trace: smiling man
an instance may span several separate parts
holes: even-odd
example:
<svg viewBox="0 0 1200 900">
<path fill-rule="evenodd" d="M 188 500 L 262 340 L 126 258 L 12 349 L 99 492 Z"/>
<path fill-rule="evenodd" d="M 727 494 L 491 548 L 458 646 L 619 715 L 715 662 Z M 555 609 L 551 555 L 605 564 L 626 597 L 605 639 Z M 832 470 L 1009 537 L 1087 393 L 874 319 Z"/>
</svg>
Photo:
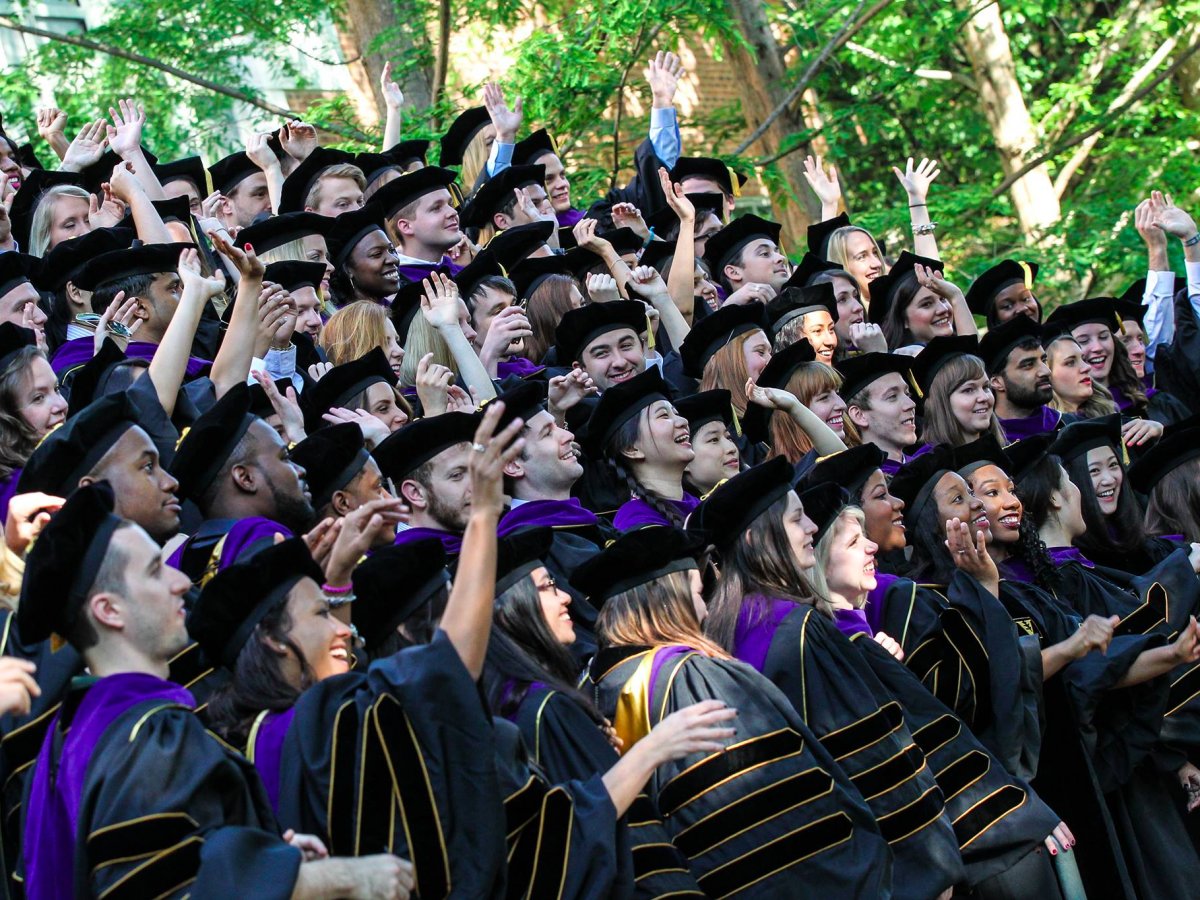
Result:
<svg viewBox="0 0 1200 900">
<path fill-rule="evenodd" d="M 995 412 L 1009 442 L 1019 440 L 1039 434 L 1051 432 L 1078 417 L 1055 410 L 1048 405 L 1053 397 L 1050 372 L 1045 351 L 1041 342 L 1041 328 L 1030 316 L 1018 315 L 993 328 L 980 340 L 979 355 L 984 361 L 995 400 Z"/>
<path fill-rule="evenodd" d="M 616 301 L 591 305 L 566 312 L 555 331 L 557 360 L 562 364 L 581 369 L 587 373 L 601 392 L 616 384 L 628 381 L 646 369 L 645 343 L 640 335 L 646 330 L 646 308 L 643 303 L 634 301 Z"/>
<path fill-rule="evenodd" d="M 456 189 L 452 189 L 456 176 L 451 170 L 435 167 L 426 167 L 400 177 L 387 184 L 373 196 L 373 201 L 383 208 L 387 230 L 399 252 L 400 274 L 410 281 L 419 281 L 440 265 L 449 267 L 454 275 L 461 268 L 445 255 L 462 240 L 458 208 L 460 198 Z"/>
<path fill-rule="evenodd" d="M 888 456 L 881 466 L 886 475 L 893 475 L 910 457 L 904 451 L 916 441 L 916 406 L 909 384 L 911 360 L 893 354 L 868 353 L 842 361 L 836 368 L 843 378 L 842 391 L 847 401 L 847 419 L 857 430 L 863 443 L 874 443 Z"/>
<path fill-rule="evenodd" d="M 791 270 L 787 257 L 780 251 L 779 244 L 781 225 L 748 213 L 738 218 L 707 239 L 704 255 L 712 273 L 718 278 L 731 295 L 749 284 L 767 284 L 776 292 L 780 291 L 789 278 Z"/>
</svg>

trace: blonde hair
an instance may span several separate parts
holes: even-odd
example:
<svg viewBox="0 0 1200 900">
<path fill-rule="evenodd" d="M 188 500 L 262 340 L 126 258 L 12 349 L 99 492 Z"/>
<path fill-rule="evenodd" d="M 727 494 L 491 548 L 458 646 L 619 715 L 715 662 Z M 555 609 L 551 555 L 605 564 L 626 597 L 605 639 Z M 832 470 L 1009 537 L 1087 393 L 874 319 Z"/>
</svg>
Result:
<svg viewBox="0 0 1200 900">
<path fill-rule="evenodd" d="M 761 333 L 761 329 L 752 329 L 733 338 L 718 350 L 705 364 L 700 388 L 700 392 L 717 389 L 725 389 L 731 392 L 733 405 L 739 416 L 744 416 L 746 407 L 745 385 L 749 376 L 745 361 L 744 344 L 756 334 Z"/>
<path fill-rule="evenodd" d="M 332 315 L 326 323 L 321 335 L 319 343 L 333 365 L 341 365 L 361 358 L 373 349 L 386 347 L 386 335 L 387 309 L 372 301 L 361 300 L 350 303 Z"/>
<path fill-rule="evenodd" d="M 769 419 L 769 443 L 772 456 L 784 456 L 791 463 L 795 464 L 814 447 L 812 441 L 807 433 L 788 413 L 781 410 L 772 410 Z M 785 389 L 808 407 L 814 397 L 824 392 L 840 390 L 843 380 L 841 375 L 825 364 L 813 361 L 800 365 L 789 378 Z M 843 414 L 843 426 L 849 418 Z"/>
<path fill-rule="evenodd" d="M 730 655 L 703 635 L 694 609 L 689 574 L 688 570 L 670 573 L 631 588 L 604 601 L 597 619 L 596 632 L 601 649 L 617 646 L 655 646 L 669 644 L 683 644 L 709 657 L 727 659 Z"/>
<path fill-rule="evenodd" d="M 463 188 L 464 193 L 471 191 L 480 173 L 483 169 L 490 155 L 490 145 L 487 140 L 487 130 L 489 126 L 484 125 L 473 137 L 464 151 L 459 181 Z"/>
<path fill-rule="evenodd" d="M 816 563 L 813 568 L 805 573 L 808 580 L 813 588 L 818 609 L 832 616 L 834 608 L 831 599 L 831 594 L 826 576 L 831 560 L 833 544 L 844 527 L 847 520 L 855 521 L 862 529 L 865 539 L 866 531 L 865 513 L 857 506 L 849 505 L 839 512 L 835 520 L 826 530 L 814 548 Z M 866 603 L 865 594 L 862 598 L 862 606 Z"/>
<path fill-rule="evenodd" d="M 983 435 L 967 435 L 953 412 L 950 399 L 953 393 L 967 381 L 982 379 L 987 383 L 988 377 L 982 358 L 969 354 L 963 354 L 949 360 L 936 373 L 930 385 L 925 401 L 922 441 L 934 445 L 961 446 Z M 1002 447 L 1006 442 L 1002 428 L 993 408 L 990 418 L 988 431 Z"/>
<path fill-rule="evenodd" d="M 92 195 L 82 188 L 75 185 L 57 185 L 47 190 L 36 202 L 36 206 L 31 223 L 29 248 L 25 251 L 33 256 L 42 257 L 50 248 L 49 244 L 53 212 L 58 200 L 68 196 L 83 200 L 90 206 Z"/>
<path fill-rule="evenodd" d="M 882 251 L 872 234 L 865 229 L 857 226 L 850 225 L 836 229 L 830 234 L 826 247 L 826 260 L 840 266 L 844 269 L 849 262 L 847 247 L 847 240 L 850 234 L 860 232 L 866 235 L 872 242 L 882 261 L 884 257 Z"/>
<path fill-rule="evenodd" d="M 342 163 L 329 166 L 322 170 L 309 191 L 305 201 L 305 206 L 315 208 L 319 206 L 321 189 L 325 180 L 329 178 L 345 178 L 353 180 L 360 191 L 366 191 L 366 179 L 362 170 L 357 166 L 350 163 Z"/>
<path fill-rule="evenodd" d="M 1057 411 L 1074 413 L 1085 419 L 1106 416 L 1117 412 L 1118 408 L 1109 390 L 1093 378 L 1093 395 L 1075 410 L 1067 409 L 1059 395 L 1055 392 L 1049 406 Z M 1048 363 L 1050 362 L 1051 348 L 1064 339 L 1070 340 L 1078 346 L 1078 344 L 1070 334 L 1064 334 L 1050 341 L 1045 347 Z"/>
<path fill-rule="evenodd" d="M 429 324 L 422 313 L 418 312 L 412 320 L 404 346 L 405 354 L 402 364 L 400 379 L 402 384 L 409 387 L 415 386 L 418 364 L 427 353 L 434 353 L 431 363 L 446 366 L 455 373 L 455 383 L 461 384 L 461 377 L 454 357 L 445 341 L 434 327 Z"/>
</svg>

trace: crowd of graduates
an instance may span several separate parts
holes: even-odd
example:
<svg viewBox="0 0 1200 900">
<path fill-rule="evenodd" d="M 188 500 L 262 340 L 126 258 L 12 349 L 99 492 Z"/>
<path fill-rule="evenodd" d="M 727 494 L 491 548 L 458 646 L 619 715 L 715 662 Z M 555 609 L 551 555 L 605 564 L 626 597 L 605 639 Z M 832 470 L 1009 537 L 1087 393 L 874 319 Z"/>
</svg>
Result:
<svg viewBox="0 0 1200 900">
<path fill-rule="evenodd" d="M 157 160 L 144 109 L 125 99 L 69 139 L 61 110 L 37 111 L 42 147 L 0 140 L 0 879 L 8 897 L 709 898 L 1184 898 L 1200 893 L 1200 396 L 1200 231 L 1187 211 L 1155 192 L 1133 214 L 1148 255 L 1146 276 L 1123 293 L 1042 309 L 1039 286 L 1057 277 L 1030 259 L 1001 259 L 972 278 L 946 272 L 936 241 L 936 161 L 911 159 L 895 170 L 897 216 L 911 219 L 911 247 L 888 247 L 850 219 L 833 165 L 807 160 L 823 218 L 799 236 L 738 207 L 745 174 L 683 146 L 673 103 L 680 60 L 661 52 L 645 68 L 654 108 L 628 184 L 587 205 L 576 198 L 550 122 L 534 130 L 494 83 L 431 144 L 403 138 L 402 98 L 385 71 L 386 129 L 380 153 L 320 147 L 313 126 L 293 120 L 221 160 Z M 1187 273 L 1178 285 L 1166 251 L 1181 242 Z"/>
</svg>

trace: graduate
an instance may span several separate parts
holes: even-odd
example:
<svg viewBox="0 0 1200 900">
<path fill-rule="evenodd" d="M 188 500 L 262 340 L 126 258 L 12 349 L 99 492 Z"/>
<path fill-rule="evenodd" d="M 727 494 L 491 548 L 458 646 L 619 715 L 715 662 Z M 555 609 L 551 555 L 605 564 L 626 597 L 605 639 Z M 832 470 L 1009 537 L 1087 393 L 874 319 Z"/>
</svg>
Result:
<svg viewBox="0 0 1200 900">
<path fill-rule="evenodd" d="M 907 357 L 884 353 L 866 353 L 845 360 L 835 367 L 842 378 L 841 394 L 847 405 L 845 430 L 848 445 L 873 443 L 887 455 L 882 467 L 886 475 L 895 474 L 903 463 L 919 454 L 919 449 L 910 456 L 907 451 L 917 442 L 916 404 L 910 384 L 911 364 Z"/>
<path fill-rule="evenodd" d="M 1004 433 L 1006 443 L 1050 432 L 1078 418 L 1075 414 L 1063 412 L 1049 405 L 1054 399 L 1052 380 L 1046 352 L 1041 343 L 1041 328 L 1031 317 L 1022 315 L 990 328 L 979 344 L 978 352 L 990 377 L 989 385 L 995 400 L 994 412 Z"/>
<path fill-rule="evenodd" d="M 64 421 L 68 410 L 67 403 L 59 391 L 56 377 L 42 350 L 38 347 L 36 334 L 31 330 L 4 321 L 0 326 L 0 414 L 9 425 L 4 432 L 4 439 L 0 447 L 0 516 L 6 517 L 8 505 L 16 491 L 22 469 L 41 440 Z"/>
</svg>

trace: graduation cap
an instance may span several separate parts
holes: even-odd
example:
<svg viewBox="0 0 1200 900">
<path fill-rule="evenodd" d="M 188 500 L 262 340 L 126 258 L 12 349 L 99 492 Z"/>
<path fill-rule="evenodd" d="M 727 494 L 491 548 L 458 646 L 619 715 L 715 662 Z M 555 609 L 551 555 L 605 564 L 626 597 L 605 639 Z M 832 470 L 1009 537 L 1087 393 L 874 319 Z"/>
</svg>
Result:
<svg viewBox="0 0 1200 900">
<path fill-rule="evenodd" d="M 485 106 L 466 109 L 455 119 L 440 140 L 439 166 L 461 165 L 466 151 L 474 137 L 485 127 L 491 124 L 491 118 Z"/>
<path fill-rule="evenodd" d="M 834 322 L 838 321 L 839 315 L 837 301 L 832 284 L 828 282 L 804 287 L 786 287 L 766 305 L 766 313 L 770 328 L 770 335 L 774 339 L 788 323 L 807 314 L 822 311 L 828 312 Z"/>
<path fill-rule="evenodd" d="M 967 305 L 974 315 L 987 316 L 995 297 L 999 292 L 1013 284 L 1021 283 L 1031 291 L 1039 270 L 1038 264 L 1014 259 L 1006 259 L 986 270 L 973 281 L 965 295 Z"/>
<path fill-rule="evenodd" d="M 0 322 L 0 371 L 6 369 L 14 356 L 26 348 L 37 346 L 37 337 L 34 331 L 17 325 L 9 321 Z"/>
<path fill-rule="evenodd" d="M 793 489 L 794 469 L 785 457 L 777 456 L 744 471 L 716 487 L 691 514 L 688 521 L 688 530 L 702 532 L 719 548 L 728 548 L 745 533 L 759 516 Z"/>
<path fill-rule="evenodd" d="M 739 335 L 756 330 L 766 331 L 768 324 L 765 317 L 765 308 L 763 304 L 756 302 L 742 305 L 727 305 L 695 322 L 679 348 L 685 374 L 695 378 L 700 378 L 708 361 L 719 351 Z"/>
<path fill-rule="evenodd" d="M 25 283 L 31 283 L 39 274 L 42 267 L 41 261 L 36 257 L 21 253 L 13 252 L 0 253 L 0 298 Z"/>
<path fill-rule="evenodd" d="M 942 261 L 902 251 L 899 258 L 887 274 L 880 276 L 869 283 L 870 299 L 868 317 L 871 322 L 879 324 L 884 321 L 892 304 L 897 290 L 903 280 L 915 271 L 915 265 L 921 265 L 941 273 L 945 267 Z"/>
<path fill-rule="evenodd" d="M 363 471 L 370 458 L 361 429 L 354 422 L 330 425 L 313 432 L 291 450 L 291 459 L 306 470 L 306 482 L 312 494 L 314 508 L 320 509 L 330 502 L 334 493 L 343 489 Z"/>
<path fill-rule="evenodd" d="M 231 670 L 235 668 L 239 655 L 259 623 L 273 610 L 284 605 L 292 588 L 307 577 L 321 586 L 324 577 L 302 538 L 291 538 L 258 551 L 250 561 L 235 564 L 218 572 L 205 584 L 187 619 L 187 629 L 208 659 Z"/>
<path fill-rule="evenodd" d="M 33 451 L 20 475 L 18 493 L 42 492 L 57 496 L 64 496 L 78 486 L 79 480 L 93 470 L 102 457 L 132 428 L 138 425 L 137 411 L 125 393 L 117 393 L 97 399 L 46 436 Z"/>
<path fill-rule="evenodd" d="M 638 261 L 639 266 L 650 266 L 663 273 L 669 261 L 673 260 L 676 250 L 676 243 L 672 241 L 655 240 L 647 244 Z"/>
<path fill-rule="evenodd" d="M 1144 276 L 1134 281 L 1116 300 L 1119 305 L 1127 306 L 1131 304 L 1141 307 L 1144 298 L 1147 282 L 1147 278 Z M 1122 313 L 1122 318 L 1129 318 Z"/>
<path fill-rule="evenodd" d="M 809 285 L 813 278 L 825 271 L 842 271 L 842 267 L 837 264 L 826 261 L 809 251 L 805 253 L 800 262 L 794 269 L 788 280 L 784 285 L 784 289 L 796 287 L 803 287 Z"/>
<path fill-rule="evenodd" d="M 21 589 L 21 600 L 15 613 L 22 638 L 32 645 L 48 640 L 54 635 L 71 634 L 81 616 L 90 591 L 108 554 L 108 549 L 115 532 L 125 522 L 113 514 L 114 498 L 111 486 L 106 482 L 98 482 L 75 490 L 45 526 L 27 554 Z"/>
<path fill-rule="evenodd" d="M 385 217 L 390 220 L 404 207 L 424 196 L 437 190 L 444 189 L 450 191 L 452 203 L 458 207 L 461 203 L 462 197 L 455 183 L 457 175 L 448 169 L 430 166 L 405 174 L 382 186 L 372 197 L 372 202 L 378 204 Z"/>
<path fill-rule="evenodd" d="M 747 179 L 745 175 L 730 168 L 724 161 L 714 158 L 680 156 L 671 172 L 671 182 L 677 184 L 688 178 L 695 177 L 710 179 L 719 184 L 727 196 L 740 196 L 741 190 Z"/>
<path fill-rule="evenodd" d="M 414 281 L 400 286 L 392 300 L 389 315 L 397 334 L 398 342 L 403 346 L 407 341 L 412 323 L 421 312 L 421 301 L 425 296 L 423 281 Z M 446 267 L 437 266 L 431 272 L 441 272 L 449 277 L 450 273 Z"/>
<path fill-rule="evenodd" d="M 547 244 L 555 230 L 554 222 L 540 221 L 512 227 L 496 234 L 488 243 L 485 248 L 506 271 L 512 271 L 534 251 Z"/>
<path fill-rule="evenodd" d="M 635 254 L 641 250 L 645 243 L 644 239 L 628 226 L 598 233 L 597 237 L 607 241 L 613 246 L 618 255 Z"/>
<path fill-rule="evenodd" d="M 493 216 L 504 206 L 515 200 L 513 191 L 536 184 L 545 186 L 545 165 L 510 165 L 480 186 L 467 203 L 462 207 L 460 221 L 463 226 L 480 228 L 492 224 Z"/>
<path fill-rule="evenodd" d="M 410 165 L 415 162 L 421 162 L 423 166 L 430 141 L 422 139 L 401 141 L 381 153 L 359 153 L 355 155 L 354 162 L 363 172 L 369 188 L 374 181 L 391 170 L 396 170 L 400 175 Z"/>
<path fill-rule="evenodd" d="M 398 626 L 428 604 L 450 581 L 445 550 L 438 538 L 427 538 L 400 545 L 394 545 L 376 549 L 354 568 L 352 575 L 353 590 L 356 598 L 351 607 L 352 624 L 361 637 L 368 652 L 372 652 L 392 634 Z"/>
<path fill-rule="evenodd" d="M 553 539 L 553 530 L 547 527 L 525 529 L 498 540 L 497 553 L 495 596 L 499 597 L 506 591 L 528 576 L 535 570 L 543 567 Z"/>
<path fill-rule="evenodd" d="M 450 412 L 438 416 L 420 419 L 397 430 L 375 447 L 372 453 L 383 474 L 398 486 L 413 470 L 447 450 L 460 444 L 472 442 L 480 421 L 479 414 L 460 412 Z"/>
<path fill-rule="evenodd" d="M 907 384 L 911 375 L 911 357 L 881 352 L 872 352 L 849 357 L 837 363 L 834 367 L 843 378 L 841 394 L 848 402 L 877 379 L 893 372 L 900 374 Z"/>
<path fill-rule="evenodd" d="M 800 339 L 772 356 L 771 359 L 761 372 L 756 382 L 760 386 L 785 390 L 792 375 L 802 366 L 816 361 L 815 351 L 807 339 Z M 743 431 L 754 441 L 767 441 L 769 437 L 769 423 L 774 410 L 757 404 L 748 404 L 742 421 Z"/>
<path fill-rule="evenodd" d="M 319 288 L 325 275 L 326 268 L 323 262 L 287 260 L 270 264 L 266 268 L 264 280 L 278 284 L 290 292 L 306 287 Z"/>
<path fill-rule="evenodd" d="M 394 387 L 398 380 L 382 348 L 376 347 L 358 359 L 333 367 L 314 384 L 307 388 L 302 396 L 306 413 L 306 427 L 313 432 L 325 426 L 322 415 L 331 409 L 345 406 L 351 399 L 377 383 L 385 383 Z"/>
<path fill-rule="evenodd" d="M 20 165 L 25 168 L 33 170 L 44 170 L 45 167 L 37 156 L 31 143 L 26 143 L 19 146 L 16 153 L 17 159 Z"/>
<path fill-rule="evenodd" d="M 978 354 L 984 362 L 986 371 L 991 375 L 1005 369 L 1010 352 L 1020 345 L 1035 342 L 1040 345 L 1042 329 L 1039 324 L 1027 316 L 1021 315 L 987 329 L 989 330 L 979 341 Z"/>
<path fill-rule="evenodd" d="M 386 232 L 382 207 L 374 198 L 361 208 L 346 212 L 334 218 L 325 231 L 326 240 L 330 257 L 335 267 L 341 268 L 359 243 L 370 234 L 376 231 Z"/>
<path fill-rule="evenodd" d="M 488 278 L 500 277 L 507 278 L 507 273 L 489 250 L 485 248 L 479 252 L 471 262 L 457 273 L 453 278 L 464 301 L 469 301 L 481 281 Z"/>
<path fill-rule="evenodd" d="M 30 243 L 30 233 L 35 212 L 44 195 L 52 188 L 69 185 L 84 189 L 84 181 L 79 173 L 34 169 L 24 180 L 12 200 L 9 212 L 12 228 L 12 235 L 19 247 L 28 248 Z"/>
<path fill-rule="evenodd" d="M 1119 298 L 1114 299 L 1113 306 L 1120 322 L 1135 321 L 1144 330 L 1144 318 L 1148 307 L 1141 303 L 1141 293 L 1144 288 L 1138 288 L 1135 299 L 1123 295 Z M 1128 294 L 1133 293 L 1133 287 L 1125 293 Z M 1146 279 L 1141 279 L 1143 286 Z M 1135 288 L 1139 287 L 1135 284 Z"/>
<path fill-rule="evenodd" d="M 72 280 L 79 289 L 94 292 L 104 285 L 135 276 L 176 272 L 181 252 L 187 249 L 194 249 L 196 245 L 192 243 L 168 243 L 164 244 L 144 244 L 126 249 L 109 251 L 94 257 L 84 264 Z"/>
<path fill-rule="evenodd" d="M 1193 459 L 1200 458 L 1200 416 L 1194 416 L 1166 427 L 1160 439 L 1140 456 L 1128 469 L 1127 476 L 1134 489 L 1143 494 L 1149 494 L 1157 483 L 1170 472 Z"/>
<path fill-rule="evenodd" d="M 579 262 L 580 256 L 579 250 L 573 250 L 571 256 L 564 254 L 557 254 L 541 257 L 528 257 L 509 271 L 509 277 L 516 289 L 518 298 L 526 301 L 537 288 L 548 278 L 553 275 L 560 275 L 575 278 L 573 264 Z"/>
<path fill-rule="evenodd" d="M 1050 448 L 1056 438 L 1054 433 L 1041 433 L 1010 444 L 1005 448 L 1005 452 L 1009 459 L 1012 468 L 1006 471 L 1013 480 L 1018 483 L 1050 454 Z"/>
<path fill-rule="evenodd" d="M 106 388 L 109 378 L 119 366 L 149 367 L 147 360 L 126 358 L 124 352 L 112 338 L 106 336 L 99 351 L 83 364 L 73 370 L 70 383 L 67 417 L 68 421 L 90 405 L 95 400 L 106 395 Z"/>
<path fill-rule="evenodd" d="M 517 418 L 521 418 L 526 424 L 535 416 L 544 410 L 547 397 L 547 383 L 543 381 L 524 380 L 487 403 L 499 401 L 504 403 L 504 409 L 495 431 L 499 433 Z"/>
<path fill-rule="evenodd" d="M 202 200 L 213 192 L 212 177 L 204 166 L 201 156 L 191 156 L 164 164 L 152 164 L 151 168 L 161 184 L 165 185 L 171 181 L 182 180 L 192 181 Z"/>
<path fill-rule="evenodd" d="M 944 446 L 939 446 L 912 459 L 903 465 L 891 478 L 888 491 L 905 502 L 906 520 L 917 522 L 936 485 L 943 475 L 956 469 L 951 448 Z"/>
<path fill-rule="evenodd" d="M 780 237 L 781 225 L 752 214 L 746 214 L 735 219 L 719 231 L 708 238 L 705 247 L 704 258 L 714 275 L 719 274 L 725 265 L 733 261 L 737 253 L 753 240 L 768 239 L 778 246 Z"/>
<path fill-rule="evenodd" d="M 592 458 L 600 458 L 608 442 L 622 426 L 655 402 L 670 399 L 670 389 L 656 366 L 648 366 L 645 371 L 623 382 L 613 385 L 602 393 L 579 437 L 580 442 Z"/>
<path fill-rule="evenodd" d="M 317 147 L 287 176 L 282 185 L 279 206 L 279 213 L 304 211 L 306 201 L 312 189 L 318 181 L 325 169 L 335 165 L 354 164 L 355 155 L 345 151 L 322 147 Z"/>
<path fill-rule="evenodd" d="M 982 467 L 990 465 L 999 466 L 1007 475 L 1011 470 L 1012 462 L 995 436 L 989 433 L 967 443 L 951 449 L 952 465 L 959 474 L 966 478 Z"/>
<path fill-rule="evenodd" d="M 238 235 L 239 244 L 250 244 L 259 255 L 310 235 L 317 234 L 326 236 L 336 220 L 332 217 L 325 216 L 310 212 L 294 212 L 271 217 L 241 230 Z"/>
<path fill-rule="evenodd" d="M 598 609 L 607 599 L 664 576 L 699 568 L 698 560 L 707 545 L 702 536 L 671 527 L 653 527 L 626 533 L 607 546 L 605 550 L 578 566 L 570 576 L 570 584 L 586 596 Z"/>
<path fill-rule="evenodd" d="M 248 385 L 249 403 L 249 410 L 252 415 L 265 420 L 277 414 L 276 410 L 261 384 L 256 382 Z M 278 379 L 273 382 L 276 390 L 285 397 L 287 389 L 293 386 L 290 379 Z"/>
<path fill-rule="evenodd" d="M 80 173 L 82 177 L 84 186 L 90 193 L 99 195 L 103 193 L 103 184 L 111 181 L 113 171 L 125 161 L 111 149 L 106 149 L 96 162 L 84 168 Z M 157 157 L 143 147 L 142 152 L 152 169 L 157 161 Z"/>
<path fill-rule="evenodd" d="M 847 213 L 841 213 L 833 217 L 810 225 L 807 229 L 807 239 L 809 251 L 818 261 L 828 261 L 828 240 L 834 232 L 842 228 L 850 227 L 852 223 Z"/>
<path fill-rule="evenodd" d="M 198 499 L 213 482 L 257 417 L 251 415 L 249 391 L 246 383 L 239 383 L 232 388 L 194 422 L 183 434 L 176 448 L 175 458 L 169 468 L 171 473 L 179 482 L 177 496 L 181 499 Z"/>
<path fill-rule="evenodd" d="M 805 515 L 818 527 L 813 539 L 814 544 L 818 543 L 830 529 L 842 511 L 854 502 L 849 492 L 843 486 L 827 481 L 812 485 L 799 494 Z"/>
<path fill-rule="evenodd" d="M 875 443 L 865 443 L 840 452 L 819 458 L 805 476 L 802 484 L 807 487 L 827 482 L 842 486 L 854 497 L 860 496 L 863 488 L 872 475 L 883 466 L 888 455 Z"/>
<path fill-rule="evenodd" d="M 558 155 L 558 149 L 556 143 L 544 128 L 532 133 L 524 139 L 516 143 L 514 147 L 511 161 L 513 166 L 530 165 L 542 156 L 548 154 Z"/>
<path fill-rule="evenodd" d="M 722 421 L 729 430 L 736 431 L 737 427 L 731 392 L 724 389 L 714 389 L 696 393 L 679 399 L 675 405 L 676 411 L 688 421 L 691 435 L 694 438 L 699 429 L 712 422 Z"/>
<path fill-rule="evenodd" d="M 1121 324 L 1116 312 L 1113 297 L 1098 297 L 1083 300 L 1057 307 L 1046 319 L 1044 325 L 1043 338 L 1048 339 L 1073 332 L 1075 328 L 1087 324 L 1103 324 L 1115 334 L 1121 330 Z"/>
<path fill-rule="evenodd" d="M 238 151 L 219 160 L 209 168 L 211 183 L 217 190 L 224 194 L 232 192 L 242 181 L 251 176 L 262 171 L 257 164 L 252 161 L 244 151 Z"/>
<path fill-rule="evenodd" d="M 1120 412 L 1105 416 L 1073 422 L 1056 433 L 1048 451 L 1058 456 L 1065 462 L 1086 454 L 1090 450 L 1106 446 L 1113 449 L 1118 459 L 1125 463 L 1129 460 L 1121 432 L 1123 418 Z"/>
<path fill-rule="evenodd" d="M 912 371 L 915 381 L 923 396 L 928 395 L 933 380 L 942 367 L 955 358 L 968 354 L 975 354 L 978 350 L 978 337 L 973 335 L 938 336 L 933 338 L 912 361 Z"/>
<path fill-rule="evenodd" d="M 588 345 L 602 335 L 620 329 L 630 329 L 639 336 L 647 329 L 646 305 L 638 301 L 614 301 L 607 303 L 596 303 L 566 312 L 555 330 L 556 358 L 565 366 L 581 358 Z"/>
</svg>

